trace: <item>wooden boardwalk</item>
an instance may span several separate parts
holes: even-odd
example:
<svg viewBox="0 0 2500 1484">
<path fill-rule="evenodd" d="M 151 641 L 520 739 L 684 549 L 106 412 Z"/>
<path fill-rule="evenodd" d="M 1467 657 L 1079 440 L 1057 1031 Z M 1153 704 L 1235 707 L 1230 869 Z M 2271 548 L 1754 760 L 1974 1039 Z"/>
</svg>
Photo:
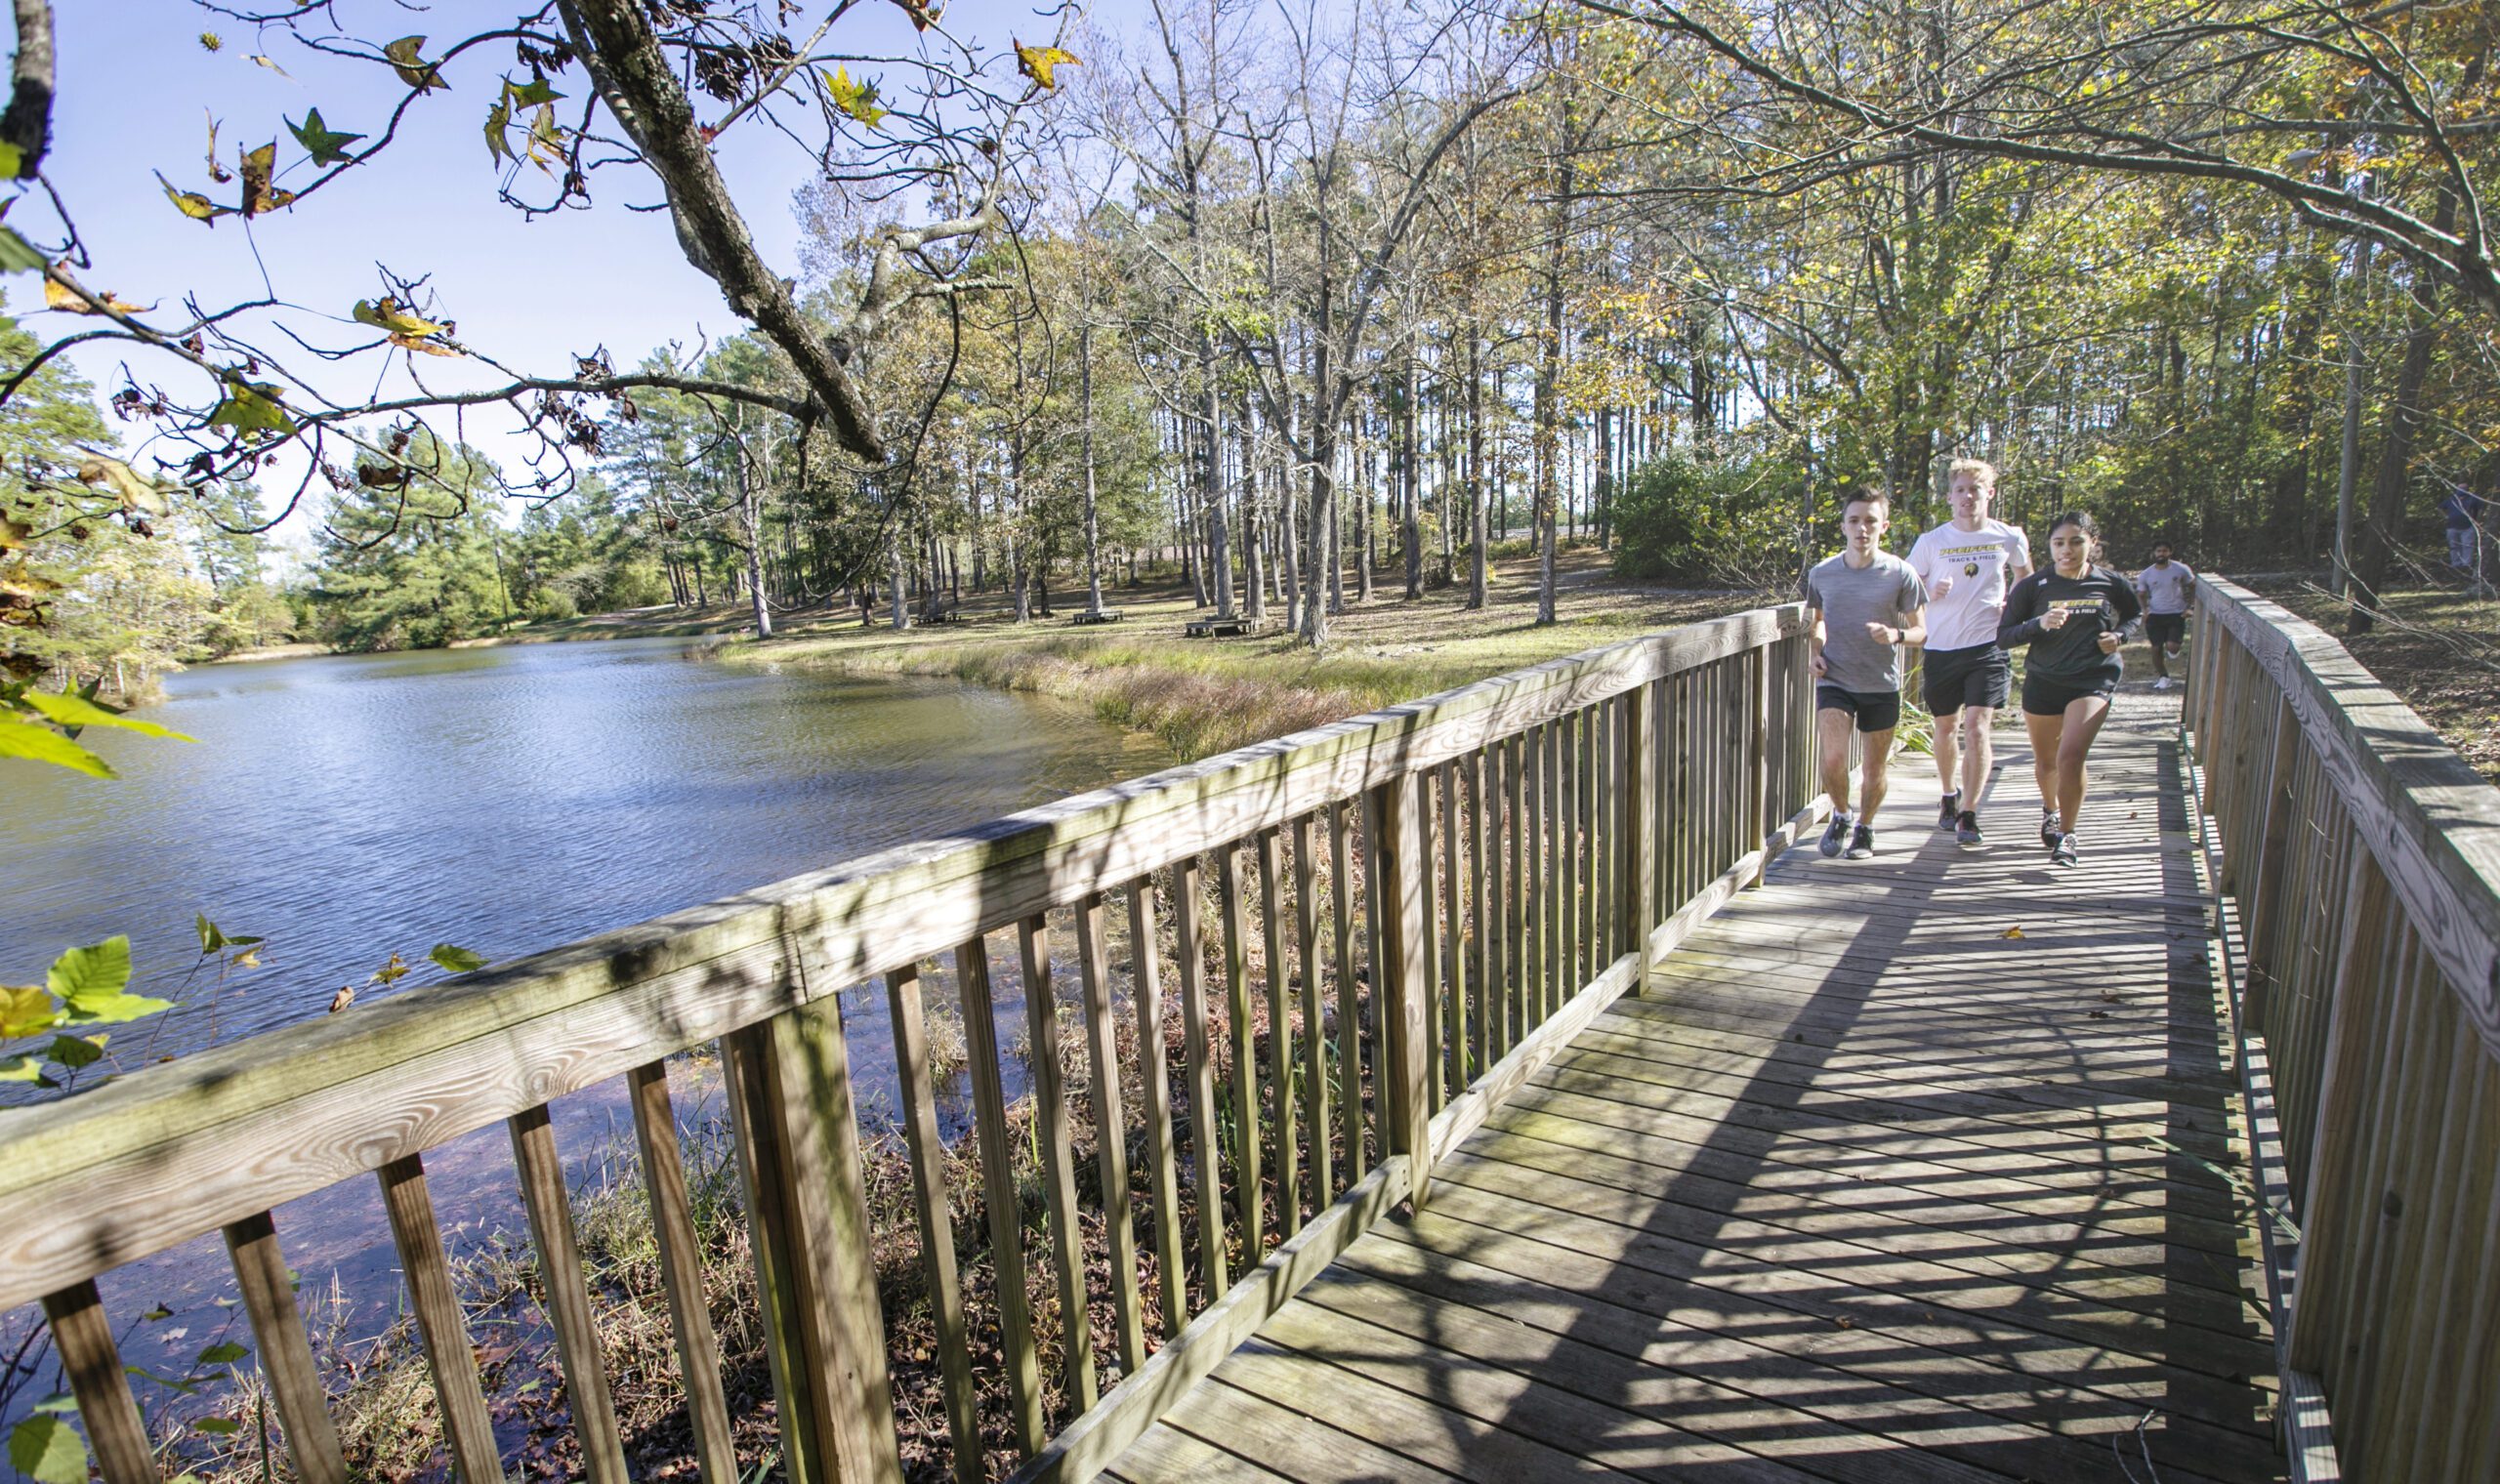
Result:
<svg viewBox="0 0 2500 1484">
<path fill-rule="evenodd" d="M 1903 760 L 1875 861 L 1847 863 L 1796 848 L 1550 1062 L 1436 1170 L 1426 1212 L 1363 1236 L 1112 1464 L 1121 1479 L 1523 1480 L 1614 1474 L 1703 1481 L 2241 1481 L 2280 1477 L 2271 1432 L 2273 1364 L 2231 1116 L 2233 1099 L 2176 765 L 2176 708 L 2131 695 L 2100 742 L 2080 869 L 2056 870 L 2039 847 L 2027 755 L 2006 757 L 1988 809 L 1993 848 L 1966 854 L 1934 831 L 1935 780 L 1923 759 Z"/>
</svg>

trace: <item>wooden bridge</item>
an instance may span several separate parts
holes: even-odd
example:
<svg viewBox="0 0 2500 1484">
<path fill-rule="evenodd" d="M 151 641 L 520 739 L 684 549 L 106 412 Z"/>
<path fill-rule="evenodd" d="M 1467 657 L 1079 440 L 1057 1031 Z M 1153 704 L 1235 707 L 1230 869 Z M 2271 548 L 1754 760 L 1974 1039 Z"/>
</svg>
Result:
<svg viewBox="0 0 2500 1484">
<path fill-rule="evenodd" d="M 1921 765 L 1899 770 L 1883 855 L 1854 863 L 1788 848 L 1817 821 L 1800 612 L 1766 609 L 1575 657 L 1036 810 L 131 1077 L 68 1103 L 0 1118 L 0 1308 L 42 1298 L 104 1478 L 133 1484 L 175 1468 L 136 1407 L 98 1276 L 196 1235 L 223 1230 L 296 1479 L 350 1477 L 287 1271 L 275 1208 L 347 1179 L 377 1177 L 439 1401 L 445 1469 L 475 1484 L 508 1468 L 426 1183 L 424 1156 L 470 1130 L 507 1123 L 584 1474 L 618 1481 L 667 1466 L 617 1425 L 575 1233 L 547 1106 L 621 1083 L 636 1121 L 695 1460 L 707 1484 L 745 1478 L 681 1164 L 667 1057 L 720 1045 L 771 1364 L 777 1470 L 810 1484 L 950 1467 L 955 1478 L 1530 1479 L 1606 1474 L 1719 1480 L 2490 1480 L 2500 1461 L 2500 799 L 2324 636 L 2229 585 L 2207 581 L 2185 718 L 2130 699 L 2102 740 L 2081 868 L 2057 872 L 2027 836 L 2030 791 L 2018 755 L 1996 791 L 1994 849 L 1967 855 L 1931 831 Z M 844 989 L 874 982 L 890 1021 L 918 1223 L 908 1273 L 879 1272 L 852 1081 L 885 1038 L 842 1025 Z M 940 1144 L 931 1008 L 961 1008 L 977 1178 Z M 944 1422 L 896 1414 L 896 1381 L 932 1372 Z M 938 1342 L 898 1353 L 887 1302 L 909 1304 Z M 1000 1047 L 1019 998 L 1028 1055 Z"/>
</svg>

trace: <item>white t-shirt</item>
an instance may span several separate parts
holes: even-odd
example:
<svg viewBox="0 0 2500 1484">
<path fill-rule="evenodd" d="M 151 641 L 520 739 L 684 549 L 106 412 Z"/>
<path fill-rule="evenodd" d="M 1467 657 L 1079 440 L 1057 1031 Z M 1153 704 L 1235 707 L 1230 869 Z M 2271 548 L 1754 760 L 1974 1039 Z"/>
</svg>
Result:
<svg viewBox="0 0 2500 1484">
<path fill-rule="evenodd" d="M 2027 538 L 2021 529 L 1989 517 L 1978 531 L 1963 531 L 1949 521 L 1918 537 L 1907 560 L 1930 593 L 1927 648 L 1960 649 L 1994 643 L 1999 620 L 2015 569 L 2030 567 Z M 1953 579 L 1949 592 L 1940 598 L 1933 597 L 1937 579 L 1948 575 Z"/>
<path fill-rule="evenodd" d="M 2147 565 L 2137 574 L 2134 585 L 2146 597 L 2148 613 L 2162 615 L 2182 614 L 2186 612 L 2193 593 L 2194 573 L 2187 565 L 2174 559 L 2165 565 Z"/>
</svg>

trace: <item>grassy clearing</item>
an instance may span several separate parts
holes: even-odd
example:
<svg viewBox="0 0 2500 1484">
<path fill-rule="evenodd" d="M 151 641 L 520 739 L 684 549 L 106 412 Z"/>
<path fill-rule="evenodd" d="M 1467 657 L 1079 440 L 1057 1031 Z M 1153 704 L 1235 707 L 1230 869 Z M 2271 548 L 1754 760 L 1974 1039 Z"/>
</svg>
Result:
<svg viewBox="0 0 2500 1484">
<path fill-rule="evenodd" d="M 2343 604 L 2312 583 L 2293 586 L 2267 586 L 2265 595 L 2335 636 L 2372 675 L 2396 693 L 2490 782 L 2500 785 L 2500 601 L 2472 598 L 2456 588 L 2429 588 L 2382 595 L 2382 621 L 2369 635 L 2346 636 Z"/>
<path fill-rule="evenodd" d="M 1497 563 L 1491 600 L 1480 610 L 1466 607 L 1463 589 L 1433 589 L 1411 602 L 1384 576 L 1380 596 L 1334 618 L 1328 649 L 1315 656 L 1283 634 L 1218 639 L 1185 639 L 1182 627 L 1201 613 L 1182 591 L 1118 591 L 1106 598 L 1126 615 L 1116 626 L 1071 628 L 1065 618 L 1078 604 L 1062 601 L 1059 617 L 1015 625 L 998 596 L 965 599 L 965 622 L 896 632 L 822 619 L 765 643 L 740 642 L 724 651 L 731 662 L 840 670 L 851 673 L 941 676 L 1080 701 L 1111 722 L 1153 733 L 1188 761 L 1602 645 L 1777 599 L 1771 594 L 1641 587 L 1612 580 L 1593 547 L 1567 550 L 1561 565 L 1561 622 L 1541 628 L 1534 623 L 1533 565 L 1522 557 Z"/>
</svg>

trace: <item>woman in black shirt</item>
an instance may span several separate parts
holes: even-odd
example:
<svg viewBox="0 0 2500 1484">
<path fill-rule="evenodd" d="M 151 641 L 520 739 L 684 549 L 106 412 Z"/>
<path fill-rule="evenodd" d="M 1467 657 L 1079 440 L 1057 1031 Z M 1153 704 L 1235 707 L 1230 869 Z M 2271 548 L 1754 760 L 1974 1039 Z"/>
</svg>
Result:
<svg viewBox="0 0 2500 1484">
<path fill-rule="evenodd" d="M 1997 640 L 2005 648 L 2029 645 L 2022 701 L 2044 810 L 2042 838 L 2057 864 L 2073 866 L 2080 855 L 2076 831 L 2085 791 L 2087 755 L 2104 722 L 2122 670 L 2117 650 L 2142 610 L 2133 587 L 2123 576 L 2093 564 L 2098 552 L 2097 527 L 2087 513 L 2069 512 L 2054 517 L 2048 539 L 2053 566 L 2026 577 L 2009 592 Z"/>
</svg>

